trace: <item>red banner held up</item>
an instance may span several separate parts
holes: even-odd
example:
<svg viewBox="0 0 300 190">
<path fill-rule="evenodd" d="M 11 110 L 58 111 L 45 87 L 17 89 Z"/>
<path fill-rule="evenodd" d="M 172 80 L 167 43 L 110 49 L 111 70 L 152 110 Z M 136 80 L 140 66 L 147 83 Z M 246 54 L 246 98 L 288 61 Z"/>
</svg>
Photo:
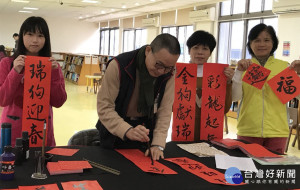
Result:
<svg viewBox="0 0 300 190">
<path fill-rule="evenodd" d="M 24 91 L 23 110 L 22 127 L 22 131 L 28 131 L 30 140 L 30 147 L 38 147 L 42 146 L 43 138 L 43 133 L 44 121 L 48 122 L 49 111 L 50 97 L 51 69 L 52 65 L 48 57 L 26 56 L 25 62 L 24 83 Z"/>
<path fill-rule="evenodd" d="M 263 89 L 262 88 L 266 81 L 271 71 L 268 69 L 266 69 L 266 68 L 254 63 L 252 63 L 247 70 L 242 80 L 243 81 L 259 89 Z"/>
<path fill-rule="evenodd" d="M 287 68 L 281 72 L 268 81 L 268 84 L 283 104 L 287 103 L 287 102 L 300 94 L 300 78 L 296 73 L 295 71 L 290 69 L 291 68 Z"/>
<path fill-rule="evenodd" d="M 173 118 L 172 137 L 172 141 L 193 141 L 194 137 L 195 112 L 195 100 L 196 94 L 197 72 L 197 64 L 176 63 L 176 70 L 177 70 L 175 78 L 175 95 L 173 107 Z"/>
<path fill-rule="evenodd" d="M 202 92 L 201 115 L 200 139 L 200 140 L 204 140 L 223 139 L 223 128 L 224 114 L 225 102 L 227 79 L 224 73 L 224 68 L 229 66 L 227 64 L 209 63 L 204 63 L 203 70 Z"/>
</svg>

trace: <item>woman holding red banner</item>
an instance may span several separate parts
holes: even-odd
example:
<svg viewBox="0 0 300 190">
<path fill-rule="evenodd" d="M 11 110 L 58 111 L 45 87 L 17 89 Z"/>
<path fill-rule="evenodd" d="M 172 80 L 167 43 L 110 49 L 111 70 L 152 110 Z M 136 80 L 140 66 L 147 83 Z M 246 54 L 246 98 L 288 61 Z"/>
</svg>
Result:
<svg viewBox="0 0 300 190">
<path fill-rule="evenodd" d="M 4 107 L 0 123 L 11 123 L 12 127 L 11 134 L 12 134 L 11 143 L 14 147 L 16 139 L 22 137 L 22 117 L 23 107 L 24 85 L 24 69 L 26 56 L 36 56 L 49 57 L 49 59 L 52 63 L 50 98 L 50 105 L 48 127 L 46 146 L 55 146 L 55 142 L 53 130 L 53 115 L 52 106 L 57 107 L 57 108 L 63 105 L 67 98 L 67 93 L 66 95 L 64 80 L 62 72 L 58 63 L 55 59 L 51 57 L 51 51 L 50 36 L 48 26 L 46 22 L 43 18 L 33 16 L 26 19 L 21 26 L 19 34 L 18 49 L 12 57 L 3 58 L 0 63 L 0 106 Z"/>
<path fill-rule="evenodd" d="M 194 141 L 200 140 L 200 136 L 201 102 L 202 90 L 203 68 L 203 64 L 207 62 L 216 45 L 216 41 L 213 35 L 203 30 L 199 30 L 194 32 L 187 41 L 187 44 L 190 56 L 190 63 L 197 63 L 197 80 L 196 103 L 195 125 L 194 136 Z M 231 93 L 232 89 L 231 80 L 234 74 L 234 70 L 228 67 L 224 68 L 224 73 L 227 78 L 225 105 L 224 113 L 226 114 L 229 110 L 232 102 L 232 97 Z"/>
<path fill-rule="evenodd" d="M 248 50 L 252 57 L 252 59 L 243 59 L 239 61 L 233 79 L 233 101 L 241 100 L 238 119 L 237 130 L 238 128 L 237 138 L 252 143 L 257 143 L 273 151 L 283 154 L 285 149 L 289 133 L 287 108 L 273 92 L 268 84 L 264 84 L 263 88 L 259 89 L 242 82 L 242 78 L 245 74 L 245 72 L 252 63 L 255 63 L 272 71 L 266 80 L 266 82 L 288 67 L 289 63 L 278 59 L 275 59 L 273 55 L 278 46 L 278 40 L 274 28 L 261 23 L 252 28 L 249 34 L 247 46 Z M 299 75 L 300 71 L 300 61 L 294 61 L 290 67 L 290 68 L 295 70 Z"/>
</svg>

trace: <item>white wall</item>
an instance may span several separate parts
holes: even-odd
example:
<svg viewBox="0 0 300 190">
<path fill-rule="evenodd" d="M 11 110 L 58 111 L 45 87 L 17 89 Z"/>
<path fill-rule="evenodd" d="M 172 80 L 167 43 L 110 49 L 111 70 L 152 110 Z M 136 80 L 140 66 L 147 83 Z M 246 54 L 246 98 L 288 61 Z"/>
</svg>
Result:
<svg viewBox="0 0 300 190">
<path fill-rule="evenodd" d="M 299 33 L 300 29 L 300 25 L 297 23 L 300 23 L 300 13 L 292 13 L 294 14 L 289 14 L 279 15 L 278 22 L 278 32 L 279 44 L 278 48 L 276 52 L 276 58 L 281 59 L 287 61 L 291 63 L 292 61 L 296 59 L 300 59 L 300 35 Z M 283 56 L 282 54 L 283 46 L 283 42 L 286 41 L 290 41 L 290 56 Z"/>
<path fill-rule="evenodd" d="M 216 40 L 217 38 L 217 37 L 214 30 L 215 21 L 205 21 L 201 22 L 197 22 L 195 26 L 195 30 L 193 31 L 202 30 L 206 31 L 208 32 L 212 34 L 212 36 L 213 34 Z M 208 62 L 210 62 L 214 63 L 216 60 L 217 45 L 216 47 L 212 53 L 209 59 L 208 58 Z"/>
<path fill-rule="evenodd" d="M 44 17 L 48 24 L 50 32 L 51 44 L 52 52 L 84 53 L 89 54 L 99 54 L 99 31 L 97 23 L 81 22 L 74 19 L 66 20 L 54 18 L 50 18 Z M 33 15 L 25 14 L 27 15 L 4 14 L 0 14 L 0 18 L 6 18 L 4 19 L 0 19 L 0 43 L 7 47 L 13 48 L 15 44 L 13 37 L 12 38 L 13 33 L 18 33 L 21 25 L 25 19 Z"/>
<path fill-rule="evenodd" d="M 155 37 L 161 33 L 161 28 L 159 27 L 148 27 L 147 30 L 147 37 L 146 44 L 150 44 L 154 39 Z"/>
</svg>

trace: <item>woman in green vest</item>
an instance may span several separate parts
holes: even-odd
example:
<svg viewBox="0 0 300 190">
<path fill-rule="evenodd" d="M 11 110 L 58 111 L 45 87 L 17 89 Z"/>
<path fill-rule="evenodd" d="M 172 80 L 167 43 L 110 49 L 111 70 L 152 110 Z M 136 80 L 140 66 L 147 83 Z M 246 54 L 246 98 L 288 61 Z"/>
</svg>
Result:
<svg viewBox="0 0 300 190">
<path fill-rule="evenodd" d="M 260 144 L 273 151 L 283 154 L 285 149 L 289 132 L 287 106 L 281 102 L 277 96 L 273 92 L 269 85 L 265 83 L 262 89 L 256 88 L 246 83 L 242 82 L 242 79 L 248 67 L 253 63 L 260 65 L 272 71 L 266 80 L 269 80 L 289 66 L 288 62 L 277 59 L 275 59 L 273 55 L 278 46 L 278 39 L 273 27 L 261 23 L 252 28 L 249 34 L 247 46 L 248 50 L 252 57 L 251 59 L 243 59 L 239 61 L 233 79 L 233 90 L 232 88 L 233 101 L 241 100 L 239 109 L 237 129 L 237 138 L 248 142 Z M 295 70 L 298 73 L 300 73 L 300 62 L 296 60 L 290 68 Z"/>
</svg>

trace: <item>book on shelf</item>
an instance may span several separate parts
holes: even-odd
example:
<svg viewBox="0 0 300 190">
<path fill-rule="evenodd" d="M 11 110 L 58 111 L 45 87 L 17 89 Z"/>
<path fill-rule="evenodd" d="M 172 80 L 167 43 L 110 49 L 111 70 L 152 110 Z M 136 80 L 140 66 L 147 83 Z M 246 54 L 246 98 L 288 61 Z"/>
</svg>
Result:
<svg viewBox="0 0 300 190">
<path fill-rule="evenodd" d="M 82 65 L 83 63 L 84 57 L 78 57 L 77 64 L 78 65 Z"/>
<path fill-rule="evenodd" d="M 65 70 L 66 68 L 66 66 L 67 64 L 65 60 L 62 65 L 62 70 Z"/>
</svg>

